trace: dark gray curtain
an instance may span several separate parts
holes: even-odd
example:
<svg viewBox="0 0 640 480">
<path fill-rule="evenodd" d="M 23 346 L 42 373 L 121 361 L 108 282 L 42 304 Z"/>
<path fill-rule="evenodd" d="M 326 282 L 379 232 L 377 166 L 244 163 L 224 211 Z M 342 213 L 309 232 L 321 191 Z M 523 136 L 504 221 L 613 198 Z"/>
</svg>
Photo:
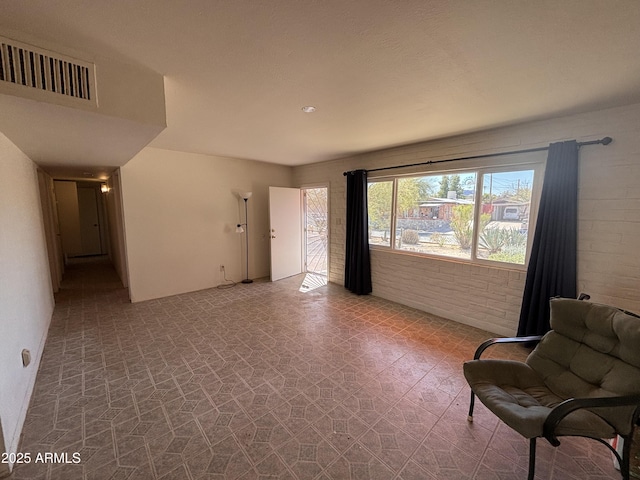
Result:
<svg viewBox="0 0 640 480">
<path fill-rule="evenodd" d="M 556 296 L 575 298 L 577 290 L 577 210 L 578 178 L 578 145 L 575 140 L 550 144 L 549 149 L 539 210 L 527 275 L 518 329 L 518 336 L 545 334 L 549 329 L 549 299 Z"/>
<path fill-rule="evenodd" d="M 369 294 L 372 290 L 370 260 L 368 237 L 367 185 L 367 170 L 356 170 L 346 174 L 347 183 L 346 206 L 346 237 L 345 260 L 345 288 L 359 295 Z"/>
</svg>

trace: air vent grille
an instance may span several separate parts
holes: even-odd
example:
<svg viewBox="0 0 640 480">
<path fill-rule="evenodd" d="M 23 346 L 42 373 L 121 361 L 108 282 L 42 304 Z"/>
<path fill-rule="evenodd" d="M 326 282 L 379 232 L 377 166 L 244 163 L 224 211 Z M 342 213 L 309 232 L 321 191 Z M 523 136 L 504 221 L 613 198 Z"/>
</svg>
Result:
<svg viewBox="0 0 640 480">
<path fill-rule="evenodd" d="M 93 64 L 81 61 L 59 54 L 8 39 L 0 37 L 0 81 L 88 101 L 94 102 L 95 93 L 94 88 L 95 84 Z"/>
</svg>

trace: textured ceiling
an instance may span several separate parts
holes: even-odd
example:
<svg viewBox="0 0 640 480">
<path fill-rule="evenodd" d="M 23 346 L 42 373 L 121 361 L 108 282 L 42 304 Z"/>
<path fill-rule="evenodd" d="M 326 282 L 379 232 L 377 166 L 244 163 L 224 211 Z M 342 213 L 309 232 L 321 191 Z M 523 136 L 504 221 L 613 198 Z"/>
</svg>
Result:
<svg viewBox="0 0 640 480">
<path fill-rule="evenodd" d="M 76 0 L 1 0 L 0 29 L 19 31 L 53 43 L 145 66 L 165 76 L 167 127 L 150 145 L 175 150 L 254 159 L 289 165 L 305 164 L 376 149 L 558 115 L 640 102 L 640 2 L 636 0 L 538 0 L 530 2 L 509 0 L 321 0 L 171 0 L 117 0 L 80 2 Z M 303 105 L 316 105 L 317 112 L 307 115 L 300 110 Z"/>
</svg>

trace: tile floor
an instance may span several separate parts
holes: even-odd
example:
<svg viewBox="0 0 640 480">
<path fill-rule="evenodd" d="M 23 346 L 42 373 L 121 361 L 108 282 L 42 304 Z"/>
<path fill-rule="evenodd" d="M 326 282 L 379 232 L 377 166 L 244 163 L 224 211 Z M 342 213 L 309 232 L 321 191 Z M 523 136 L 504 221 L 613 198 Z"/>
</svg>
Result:
<svg viewBox="0 0 640 480">
<path fill-rule="evenodd" d="M 263 282 L 202 291 L 132 305 L 109 264 L 80 264 L 69 266 L 57 303 L 21 442 L 21 452 L 39 453 L 52 452 L 80 455 L 80 464 L 34 463 L 16 466 L 12 479 L 152 479 L 175 480 L 236 479 L 483 479 L 526 479 L 528 443 L 479 406 L 473 424 L 466 423 L 469 392 L 461 372 L 461 364 L 489 334 L 372 296 L 358 297 L 333 284 L 302 293 L 300 276 L 275 283 Z M 589 479 L 618 478 L 607 450 L 596 442 L 569 438 L 556 450 L 539 440 L 538 475 L 540 479 Z M 525 352 L 504 349 L 502 353 L 516 359 Z"/>
</svg>

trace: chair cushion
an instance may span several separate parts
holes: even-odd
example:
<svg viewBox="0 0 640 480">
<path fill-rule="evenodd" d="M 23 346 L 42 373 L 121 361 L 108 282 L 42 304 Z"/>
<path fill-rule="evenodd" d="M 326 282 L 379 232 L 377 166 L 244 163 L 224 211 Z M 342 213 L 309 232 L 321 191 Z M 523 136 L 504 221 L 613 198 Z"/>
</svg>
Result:
<svg viewBox="0 0 640 480">
<path fill-rule="evenodd" d="M 583 397 L 603 397 L 636 394 L 640 394 L 640 320 L 613 307 L 570 299 L 552 299 L 551 304 L 551 329 L 525 362 L 537 372 L 548 389 L 560 398 Z M 600 409 L 593 410 L 608 420 L 620 433 L 628 434 L 633 407 L 608 410 Z"/>
<path fill-rule="evenodd" d="M 567 398 L 556 395 L 546 386 L 543 379 L 535 370 L 525 363 L 515 361 L 486 359 L 465 362 L 463 368 L 465 378 L 480 401 L 509 426 L 525 437 L 530 438 L 542 436 L 544 422 L 552 408 Z M 615 434 L 615 430 L 599 416 L 587 410 L 580 410 L 570 414 L 561 422 L 556 430 L 557 435 L 577 435 L 594 436 L 600 438 L 612 438 Z"/>
</svg>

